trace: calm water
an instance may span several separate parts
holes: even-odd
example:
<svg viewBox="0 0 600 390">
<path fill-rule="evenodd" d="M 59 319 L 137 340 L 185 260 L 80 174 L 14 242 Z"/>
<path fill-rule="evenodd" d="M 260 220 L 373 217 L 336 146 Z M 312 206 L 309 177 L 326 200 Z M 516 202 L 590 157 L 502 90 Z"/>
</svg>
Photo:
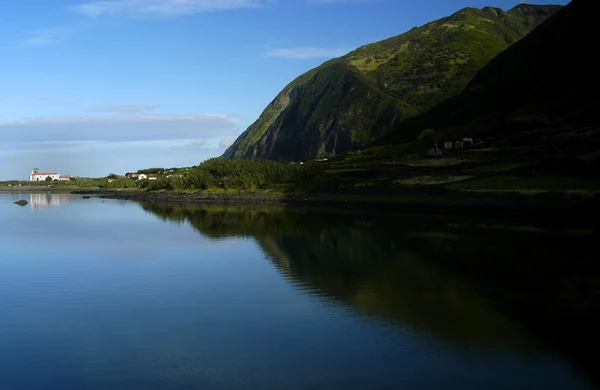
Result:
<svg viewBox="0 0 600 390">
<path fill-rule="evenodd" d="M 0 390 L 248 389 L 593 389 L 591 370 L 568 348 L 570 331 L 561 321 L 561 310 L 573 310 L 581 286 L 586 284 L 591 270 L 582 268 L 591 261 L 594 236 L 585 232 L 547 231 L 471 220 L 408 216 L 353 214 L 294 209 L 220 206 L 177 207 L 65 195 L 25 194 L 0 194 Z M 24 198 L 31 202 L 23 208 L 11 203 Z M 561 262 L 570 257 L 567 274 Z"/>
</svg>

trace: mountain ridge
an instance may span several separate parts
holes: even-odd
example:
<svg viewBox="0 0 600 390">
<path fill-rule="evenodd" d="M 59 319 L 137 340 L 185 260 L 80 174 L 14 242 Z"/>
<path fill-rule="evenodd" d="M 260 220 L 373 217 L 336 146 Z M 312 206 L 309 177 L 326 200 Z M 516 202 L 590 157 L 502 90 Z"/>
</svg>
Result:
<svg viewBox="0 0 600 390">
<path fill-rule="evenodd" d="M 298 160 L 339 153 L 364 146 L 397 128 L 404 120 L 415 117 L 461 91 L 478 71 L 498 54 L 520 39 L 558 10 L 561 6 L 540 6 L 521 4 L 508 11 L 490 7 L 477 8 L 464 8 L 447 17 L 414 28 L 403 34 L 360 47 L 339 58 L 330 60 L 298 77 L 285 87 L 266 108 L 258 119 L 225 151 L 223 158 L 256 158 Z"/>
<path fill-rule="evenodd" d="M 478 72 L 462 93 L 450 98 L 427 112 L 407 121 L 396 131 L 388 134 L 377 142 L 381 144 L 411 142 L 422 130 L 431 129 L 441 131 L 461 128 L 480 132 L 489 136 L 501 135 L 508 128 L 557 128 L 562 126 L 566 129 L 598 124 L 595 112 L 600 103 L 596 92 L 600 84 L 595 75 L 593 52 L 588 49 L 592 41 L 589 31 L 600 6 L 588 1 L 574 0 L 536 29 L 524 39 L 499 55 Z"/>
</svg>

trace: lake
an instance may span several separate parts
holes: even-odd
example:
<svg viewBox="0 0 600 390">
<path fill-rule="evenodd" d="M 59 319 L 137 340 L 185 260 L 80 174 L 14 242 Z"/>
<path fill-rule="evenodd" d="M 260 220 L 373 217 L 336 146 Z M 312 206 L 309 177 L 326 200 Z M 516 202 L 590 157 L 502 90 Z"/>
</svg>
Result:
<svg viewBox="0 0 600 390">
<path fill-rule="evenodd" d="M 93 198 L 64 194 L 0 194 L 0 390 L 249 389 L 597 389 L 593 358 L 586 355 L 587 339 L 597 324 L 591 314 L 597 303 L 581 299 L 597 293 L 599 271 L 595 262 L 596 234 L 588 229 L 543 226 L 507 220 L 342 211 L 286 207 L 206 205 L 184 206 Z M 30 203 L 22 207 L 12 203 L 23 198 Z"/>
</svg>

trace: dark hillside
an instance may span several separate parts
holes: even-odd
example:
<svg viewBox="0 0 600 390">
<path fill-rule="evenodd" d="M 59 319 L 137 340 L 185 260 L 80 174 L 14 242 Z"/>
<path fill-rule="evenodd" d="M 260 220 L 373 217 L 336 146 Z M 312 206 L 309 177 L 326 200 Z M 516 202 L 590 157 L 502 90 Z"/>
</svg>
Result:
<svg viewBox="0 0 600 390">
<path fill-rule="evenodd" d="M 397 128 L 407 119 L 418 115 L 462 91 L 477 72 L 501 52 L 522 38 L 561 7 L 557 6 L 528 6 L 523 5 L 507 12 L 489 7 L 483 9 L 465 8 L 450 16 L 413 29 L 406 33 L 383 41 L 364 46 L 342 57 L 329 61 L 299 77 L 287 86 L 264 111 L 258 120 L 248 128 L 223 155 L 228 158 L 287 160 L 302 160 L 332 154 L 338 154 L 365 146 Z"/>
<path fill-rule="evenodd" d="M 478 73 L 463 92 L 416 118 L 407 122 L 396 131 L 381 141 L 381 144 L 412 141 L 421 130 L 429 128 L 440 130 L 448 129 L 460 136 L 463 131 L 490 136 L 506 136 L 511 132 L 516 133 L 553 128 L 567 132 L 589 126 L 597 126 L 599 122 L 597 111 L 600 106 L 598 74 L 595 49 L 600 34 L 593 24 L 599 9 L 599 3 L 589 0 L 578 0 L 571 3 L 533 31 L 526 37 L 499 55 Z"/>
</svg>

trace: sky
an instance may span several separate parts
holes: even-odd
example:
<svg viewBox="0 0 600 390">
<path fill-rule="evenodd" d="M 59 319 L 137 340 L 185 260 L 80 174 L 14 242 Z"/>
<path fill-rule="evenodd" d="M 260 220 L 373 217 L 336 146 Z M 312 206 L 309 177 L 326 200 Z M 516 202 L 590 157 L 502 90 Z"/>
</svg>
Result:
<svg viewBox="0 0 600 390">
<path fill-rule="evenodd" d="M 332 58 L 340 56 L 360 46 L 403 33 L 414 27 L 451 14 L 466 6 L 481 8 L 490 5 L 508 10 L 520 2 L 509 0 L 20 0 L 3 0 L 0 4 L 0 180 L 26 179 L 33 168 L 77 176 L 96 177 L 154 167 L 177 167 L 197 165 L 205 159 L 221 155 L 227 146 L 257 118 L 269 102 L 294 78 Z M 559 0 L 532 1 L 533 4 L 567 4 Z"/>
</svg>

